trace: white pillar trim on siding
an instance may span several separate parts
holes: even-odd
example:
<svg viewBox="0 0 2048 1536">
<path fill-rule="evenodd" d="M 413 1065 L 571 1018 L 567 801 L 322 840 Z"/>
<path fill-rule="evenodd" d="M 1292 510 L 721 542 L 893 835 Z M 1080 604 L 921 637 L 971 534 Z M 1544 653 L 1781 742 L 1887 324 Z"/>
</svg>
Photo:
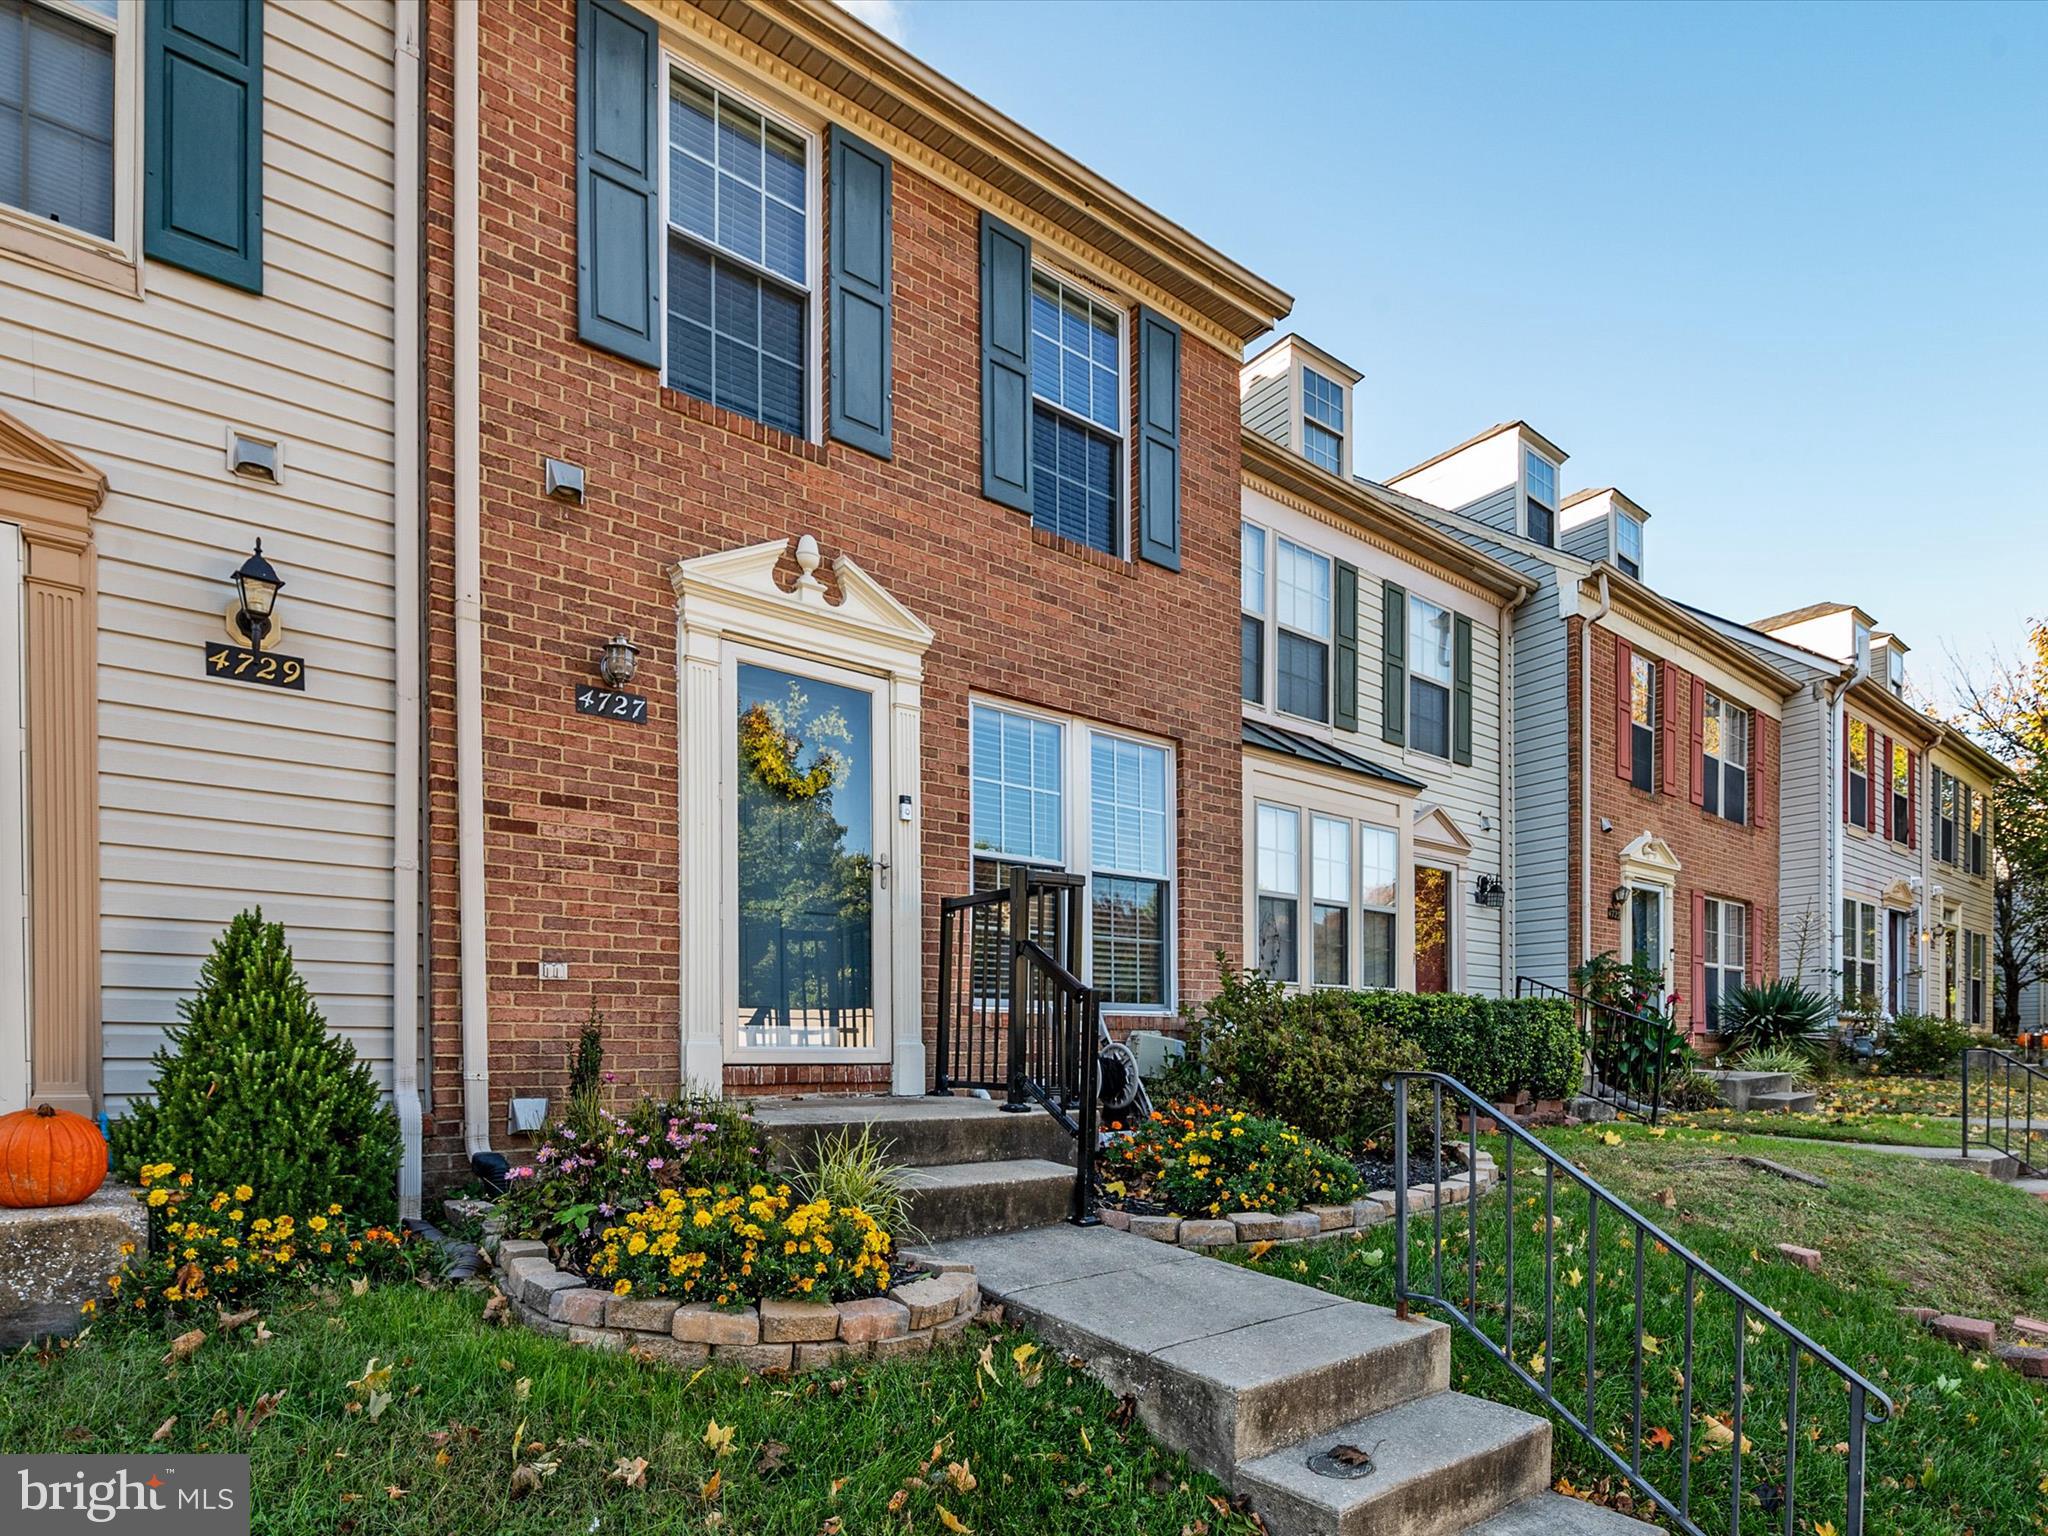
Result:
<svg viewBox="0 0 2048 1536">
<path fill-rule="evenodd" d="M 26 679 L 22 597 L 25 565 L 19 528 L 11 522 L 0 523 L 0 1114 L 27 1106 L 30 1083 L 29 1045 L 28 910 L 26 839 L 24 696 Z"/>
<path fill-rule="evenodd" d="M 733 963 L 725 879 L 726 785 L 730 746 L 724 682 L 727 662 L 736 646 L 758 647 L 875 676 L 882 707 L 876 766 L 891 795 L 909 796 L 908 820 L 890 803 L 886 815 L 888 947 L 885 993 L 890 1011 L 892 1092 L 923 1094 L 920 789 L 922 657 L 935 638 L 933 631 L 850 558 L 841 554 L 829 567 L 840 601 L 830 603 L 815 539 L 806 535 L 706 555 L 677 564 L 670 575 L 677 600 L 679 759 L 679 914 L 683 976 L 679 1021 L 683 1078 L 688 1085 L 714 1095 L 722 1092 L 726 1054 L 724 1005 L 726 972 Z M 799 572 L 793 587 L 782 587 L 776 573 L 792 552 Z"/>
</svg>

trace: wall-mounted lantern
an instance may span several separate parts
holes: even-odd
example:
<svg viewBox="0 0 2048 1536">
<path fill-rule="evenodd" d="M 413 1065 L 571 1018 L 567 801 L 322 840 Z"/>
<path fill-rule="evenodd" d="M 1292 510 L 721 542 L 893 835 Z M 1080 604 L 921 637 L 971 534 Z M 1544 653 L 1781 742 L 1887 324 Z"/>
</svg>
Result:
<svg viewBox="0 0 2048 1536">
<path fill-rule="evenodd" d="M 237 593 L 236 602 L 227 609 L 226 618 L 230 637 L 260 652 L 275 643 L 282 627 L 275 614 L 277 599 L 285 583 L 263 555 L 260 538 L 252 554 L 234 574 L 232 579 Z"/>
<path fill-rule="evenodd" d="M 1629 886 L 1619 885 L 1610 892 L 1608 912 L 1610 919 L 1619 919 L 1627 902 L 1629 894 Z"/>
<path fill-rule="evenodd" d="M 609 688 L 622 689 L 631 682 L 636 673 L 639 648 L 632 643 L 627 635 L 621 633 L 613 638 L 603 649 L 598 666 L 599 673 Z"/>
<path fill-rule="evenodd" d="M 1477 877 L 1474 894 L 1475 905 L 1484 908 L 1502 908 L 1505 903 L 1506 888 L 1503 881 L 1491 874 L 1482 874 Z"/>
</svg>

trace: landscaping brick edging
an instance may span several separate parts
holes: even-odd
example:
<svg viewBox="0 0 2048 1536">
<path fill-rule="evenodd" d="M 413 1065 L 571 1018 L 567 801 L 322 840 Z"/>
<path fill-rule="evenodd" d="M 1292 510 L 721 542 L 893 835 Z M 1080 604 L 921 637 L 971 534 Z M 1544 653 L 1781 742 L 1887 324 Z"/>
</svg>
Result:
<svg viewBox="0 0 2048 1536">
<path fill-rule="evenodd" d="M 1246 1212 L 1218 1218 L 1188 1218 L 1130 1213 L 1106 1207 L 1099 1211 L 1104 1224 L 1159 1242 L 1201 1250 L 1264 1242 L 1287 1243 L 1328 1240 L 1393 1221 L 1395 1209 L 1395 1191 L 1383 1188 L 1347 1204 L 1316 1206 L 1290 1213 Z M 1446 1178 L 1439 1187 L 1428 1184 L 1411 1185 L 1407 1195 L 1410 1214 L 1432 1210 L 1440 1187 L 1444 1205 L 1464 1203 L 1474 1190 L 1482 1196 L 1493 1188 L 1499 1176 L 1490 1154 L 1481 1152 L 1475 1164 L 1475 1176 Z"/>
<path fill-rule="evenodd" d="M 706 1303 L 617 1294 L 585 1284 L 584 1277 L 555 1267 L 543 1242 L 525 1239 L 488 1238 L 485 1243 L 513 1318 L 534 1332 L 593 1349 L 630 1351 L 639 1357 L 683 1366 L 717 1361 L 756 1371 L 801 1370 L 847 1358 L 882 1358 L 921 1353 L 956 1339 L 981 1313 L 980 1291 L 972 1269 L 954 1265 L 898 1286 L 886 1295 L 839 1303 L 771 1300 L 740 1310 L 719 1310 Z"/>
</svg>

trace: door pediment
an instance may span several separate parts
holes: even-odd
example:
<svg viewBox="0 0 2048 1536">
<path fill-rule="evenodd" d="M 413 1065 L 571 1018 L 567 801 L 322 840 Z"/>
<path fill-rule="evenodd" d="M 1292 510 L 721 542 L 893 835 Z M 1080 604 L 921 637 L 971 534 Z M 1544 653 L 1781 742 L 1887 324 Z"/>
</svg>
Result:
<svg viewBox="0 0 2048 1536">
<path fill-rule="evenodd" d="M 1619 860 L 1623 875 L 1654 880 L 1660 883 L 1669 883 L 1682 869 L 1681 862 L 1666 842 L 1646 830 L 1621 850 Z"/>
<path fill-rule="evenodd" d="M 1417 806 L 1412 818 L 1412 831 L 1416 845 L 1442 853 L 1448 852 L 1462 857 L 1471 853 L 1472 845 L 1443 807 L 1433 804 Z"/>
<path fill-rule="evenodd" d="M 915 678 L 921 674 L 921 658 L 935 638 L 932 630 L 852 558 L 843 554 L 824 564 L 815 539 L 808 534 L 714 553 L 677 563 L 670 573 L 683 637 L 739 638 L 791 649 L 864 669 Z M 796 581 L 786 587 L 779 578 L 789 567 L 793 561 Z M 829 585 L 820 572 L 821 565 L 831 578 Z"/>
</svg>

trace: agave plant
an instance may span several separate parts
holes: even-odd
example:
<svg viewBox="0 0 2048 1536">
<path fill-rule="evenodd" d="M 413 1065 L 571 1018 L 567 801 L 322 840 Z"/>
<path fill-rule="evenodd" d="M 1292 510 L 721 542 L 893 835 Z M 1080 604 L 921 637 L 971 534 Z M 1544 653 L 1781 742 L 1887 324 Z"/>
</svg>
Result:
<svg viewBox="0 0 2048 1536">
<path fill-rule="evenodd" d="M 1721 1000 L 1719 1019 L 1720 1032 L 1731 1037 L 1736 1049 L 1769 1049 L 1789 1045 L 1820 1034 L 1835 1016 L 1835 1000 L 1788 977 L 1735 988 Z"/>
</svg>

